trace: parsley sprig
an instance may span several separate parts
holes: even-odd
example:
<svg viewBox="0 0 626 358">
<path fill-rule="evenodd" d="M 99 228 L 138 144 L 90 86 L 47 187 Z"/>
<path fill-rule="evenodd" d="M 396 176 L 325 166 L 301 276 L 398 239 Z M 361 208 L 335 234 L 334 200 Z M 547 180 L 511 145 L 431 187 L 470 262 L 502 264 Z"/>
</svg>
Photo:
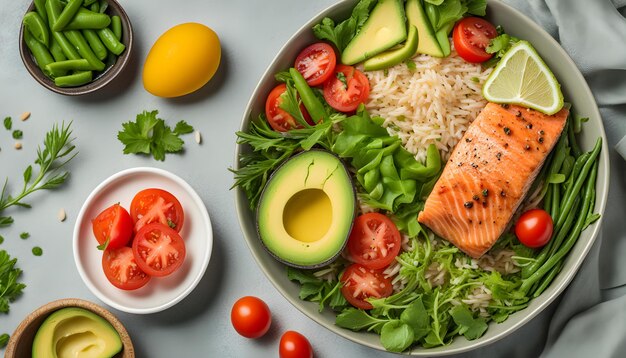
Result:
<svg viewBox="0 0 626 358">
<path fill-rule="evenodd" d="M 77 155 L 73 143 L 72 132 L 70 128 L 71 124 L 59 126 L 55 124 L 51 130 L 46 134 L 43 144 L 43 150 L 40 146 L 37 150 L 37 158 L 34 163 L 39 167 L 37 176 L 33 177 L 33 166 L 29 165 L 25 170 L 23 174 L 24 183 L 21 191 L 17 194 L 12 195 L 7 192 L 8 184 L 8 178 L 6 179 L 0 195 L 0 214 L 6 209 L 12 206 L 17 206 L 31 208 L 30 204 L 23 201 L 28 195 L 40 190 L 49 190 L 57 188 L 65 182 L 69 175 L 64 169 L 67 163 Z M 5 227 L 13 224 L 13 218 L 9 216 L 0 216 L 0 227 Z"/>
<path fill-rule="evenodd" d="M 175 126 L 173 130 L 167 125 L 163 119 L 157 118 L 158 110 L 152 111 L 144 111 L 136 116 L 136 120 L 123 123 L 123 130 L 119 132 L 117 138 L 125 145 L 124 154 L 151 154 L 155 160 L 164 161 L 166 153 L 176 153 L 183 150 L 184 141 L 178 136 L 194 132 L 194 128 L 183 120 L 179 121 Z"/>
<path fill-rule="evenodd" d="M 15 300 L 22 292 L 26 285 L 17 281 L 22 272 L 21 269 L 14 267 L 18 260 L 15 258 L 11 259 L 10 255 L 4 250 L 0 250 L 0 313 L 9 313 L 9 304 Z"/>
</svg>

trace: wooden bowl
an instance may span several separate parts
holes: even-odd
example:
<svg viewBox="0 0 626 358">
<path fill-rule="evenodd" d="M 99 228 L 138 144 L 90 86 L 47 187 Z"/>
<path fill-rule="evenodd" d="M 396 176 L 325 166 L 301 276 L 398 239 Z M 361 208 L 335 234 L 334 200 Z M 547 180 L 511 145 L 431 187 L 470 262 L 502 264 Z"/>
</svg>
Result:
<svg viewBox="0 0 626 358">
<path fill-rule="evenodd" d="M 106 86 L 120 74 L 129 62 L 132 51 L 133 39 L 133 29 L 129 17 L 117 0 L 107 0 L 109 7 L 107 11 L 108 15 L 112 16 L 116 15 L 120 17 L 122 26 L 122 37 L 120 41 L 127 47 L 117 59 L 115 63 L 107 68 L 101 73 L 97 74 L 92 81 L 84 85 L 75 87 L 59 87 L 55 85 L 54 81 L 47 77 L 41 70 L 36 63 L 26 44 L 23 36 L 24 26 L 20 26 L 19 39 L 19 49 L 21 58 L 27 70 L 36 81 L 46 88 L 57 93 L 70 96 L 78 96 L 94 92 Z M 34 11 L 34 2 L 28 7 L 27 12 Z"/>
<path fill-rule="evenodd" d="M 124 326 L 112 313 L 100 306 L 94 303 L 80 299 L 72 298 L 67 299 L 62 299 L 48 303 L 29 314 L 20 324 L 10 338 L 5 353 L 5 358 L 19 358 L 30 357 L 32 353 L 32 346 L 35 334 L 45 319 L 54 312 L 60 309 L 70 307 L 77 307 L 85 309 L 94 313 L 102 317 L 110 323 L 116 330 L 120 336 L 123 346 L 122 351 L 113 357 L 116 358 L 135 358 L 134 348 L 130 337 Z"/>
</svg>

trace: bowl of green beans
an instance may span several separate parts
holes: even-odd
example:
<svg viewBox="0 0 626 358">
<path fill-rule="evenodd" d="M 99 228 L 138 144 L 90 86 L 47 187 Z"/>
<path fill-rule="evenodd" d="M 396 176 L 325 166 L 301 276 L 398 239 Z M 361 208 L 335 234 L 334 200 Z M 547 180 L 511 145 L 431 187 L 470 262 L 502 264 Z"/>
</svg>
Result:
<svg viewBox="0 0 626 358">
<path fill-rule="evenodd" d="M 111 82 L 122 72 L 129 60 L 131 53 L 133 38 L 132 26 L 126 13 L 116 0 L 34 0 L 24 16 L 20 32 L 20 54 L 25 67 L 35 80 L 48 89 L 59 94 L 74 96 L 90 93 L 102 88 Z"/>
</svg>

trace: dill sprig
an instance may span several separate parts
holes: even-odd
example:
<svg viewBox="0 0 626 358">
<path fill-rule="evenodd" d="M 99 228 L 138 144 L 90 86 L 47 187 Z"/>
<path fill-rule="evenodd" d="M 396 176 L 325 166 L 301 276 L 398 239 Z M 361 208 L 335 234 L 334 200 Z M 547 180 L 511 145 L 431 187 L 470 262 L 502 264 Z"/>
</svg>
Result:
<svg viewBox="0 0 626 358">
<path fill-rule="evenodd" d="M 42 149 L 41 145 L 37 150 L 37 158 L 34 163 L 38 168 L 37 175 L 33 178 L 33 165 L 29 165 L 25 170 L 23 174 L 24 183 L 21 192 L 13 196 L 7 192 L 8 178 L 6 179 L 0 194 L 0 214 L 9 207 L 16 206 L 31 208 L 30 204 L 23 201 L 28 195 L 40 190 L 49 190 L 57 188 L 65 182 L 69 175 L 64 169 L 67 163 L 75 157 L 78 153 L 72 143 L 74 139 L 70 128 L 71 123 L 67 124 L 63 123 L 60 127 L 55 124 L 51 130 L 46 133 Z M 5 227 L 13 224 L 13 218 L 9 216 L 0 216 L 0 227 Z"/>
</svg>

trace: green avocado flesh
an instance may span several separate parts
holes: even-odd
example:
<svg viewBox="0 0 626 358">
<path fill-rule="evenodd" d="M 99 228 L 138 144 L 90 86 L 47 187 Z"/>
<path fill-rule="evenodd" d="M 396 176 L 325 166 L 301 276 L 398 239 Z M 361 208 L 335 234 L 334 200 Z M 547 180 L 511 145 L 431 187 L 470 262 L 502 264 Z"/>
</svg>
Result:
<svg viewBox="0 0 626 358">
<path fill-rule="evenodd" d="M 406 40 L 407 34 L 403 4 L 402 0 L 380 0 L 358 33 L 348 44 L 344 50 L 341 57 L 341 63 L 348 65 L 352 65 L 363 61 L 391 48 L 396 45 Z"/>
<path fill-rule="evenodd" d="M 385 52 L 375 56 L 367 60 L 363 63 L 364 69 L 367 71 L 379 70 L 391 67 L 398 64 L 414 55 L 418 47 L 418 33 L 415 26 L 411 26 L 408 35 L 407 40 L 403 47 Z"/>
<path fill-rule="evenodd" d="M 119 335 L 112 325 L 103 318 L 91 312 L 81 308 L 72 307 L 58 310 L 47 317 L 38 330 L 33 341 L 32 356 L 38 358 L 64 358 L 68 357 L 77 358 L 111 358 L 122 350 L 122 343 Z"/>
<path fill-rule="evenodd" d="M 270 253 L 281 262 L 295 267 L 310 268 L 322 266 L 334 260 L 343 249 L 349 236 L 356 209 L 356 200 L 354 188 L 348 171 L 339 158 L 329 152 L 318 150 L 310 150 L 292 157 L 276 170 L 268 182 L 262 194 L 257 211 L 257 227 L 261 241 Z"/>
<path fill-rule="evenodd" d="M 409 26 L 414 26 L 417 28 L 419 37 L 417 52 L 437 57 L 446 57 L 440 46 L 430 22 L 427 17 L 421 0 L 407 0 L 406 5 L 406 14 Z"/>
</svg>

